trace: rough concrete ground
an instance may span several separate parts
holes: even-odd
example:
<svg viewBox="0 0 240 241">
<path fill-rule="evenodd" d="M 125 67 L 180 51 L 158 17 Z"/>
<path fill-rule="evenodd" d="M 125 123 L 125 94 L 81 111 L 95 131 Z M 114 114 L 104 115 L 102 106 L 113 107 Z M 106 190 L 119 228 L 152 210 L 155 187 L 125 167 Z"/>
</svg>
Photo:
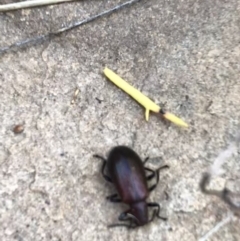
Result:
<svg viewBox="0 0 240 241">
<path fill-rule="evenodd" d="M 138 240 L 194 241 L 201 237 L 227 216 L 228 208 L 217 199 L 201 195 L 198 186 L 201 174 L 233 137 L 239 127 L 240 109 L 240 4 L 238 0 L 220 1 L 193 0 L 181 1 L 145 0 L 130 7 L 65 34 L 48 42 L 24 50 L 0 55 L 0 124 L 0 240 L 73 240 L 111 240 L 115 241 Z M 113 187 L 104 181 L 99 171 L 102 164 L 91 156 L 96 153 L 106 155 L 112 147 L 121 144 L 133 147 L 142 157 L 159 157 L 159 159 L 150 161 L 148 165 L 154 169 L 164 161 L 172 167 L 161 173 L 161 183 L 151 195 L 150 200 L 160 202 L 165 213 L 169 218 L 167 222 L 157 220 L 150 225 L 130 232 L 124 228 L 108 229 L 106 225 L 116 222 L 119 213 L 127 208 L 123 205 L 108 203 L 104 197 L 114 192 Z M 72 22 L 82 19 L 123 2 L 119 0 L 103 1 L 86 0 L 72 3 L 0 14 L 0 47 L 31 37 L 53 31 Z M 159 104 L 165 104 L 166 108 L 192 125 L 187 131 L 151 116 L 149 122 L 145 122 L 143 109 L 102 75 L 102 71 L 105 66 L 111 68 Z M 233 241 L 240 240 L 239 219 L 227 224 L 208 240 Z M 239 183 L 239 156 L 228 161 L 225 166 L 226 174 L 217 179 L 214 185 L 221 188 L 226 180 L 232 178 L 235 183 Z M 23 122 L 26 130 L 17 136 L 12 131 L 12 126 Z M 76 87 L 81 90 L 74 106 L 69 104 Z M 163 190 L 169 192 L 169 200 L 164 200 Z"/>
</svg>

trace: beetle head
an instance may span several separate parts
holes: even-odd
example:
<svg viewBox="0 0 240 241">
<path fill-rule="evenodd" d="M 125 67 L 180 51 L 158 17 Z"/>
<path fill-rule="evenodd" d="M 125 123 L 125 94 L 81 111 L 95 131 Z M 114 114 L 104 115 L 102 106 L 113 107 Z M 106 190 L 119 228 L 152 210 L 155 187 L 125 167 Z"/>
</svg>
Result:
<svg viewBox="0 0 240 241">
<path fill-rule="evenodd" d="M 144 201 L 140 201 L 142 202 L 139 202 L 131 204 L 131 208 L 129 213 L 133 215 L 135 220 L 134 221 L 136 222 L 137 226 L 141 226 L 147 224 L 149 220 L 148 219 L 148 214 L 147 203 Z"/>
</svg>

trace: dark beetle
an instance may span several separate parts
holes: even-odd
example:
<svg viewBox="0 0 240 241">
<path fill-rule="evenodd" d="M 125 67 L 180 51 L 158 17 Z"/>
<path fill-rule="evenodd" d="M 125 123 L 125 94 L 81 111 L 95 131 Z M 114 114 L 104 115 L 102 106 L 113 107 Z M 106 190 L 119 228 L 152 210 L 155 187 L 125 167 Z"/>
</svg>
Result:
<svg viewBox="0 0 240 241">
<path fill-rule="evenodd" d="M 125 226 L 130 228 L 134 228 L 138 226 L 142 226 L 154 220 L 155 216 L 166 221 L 166 218 L 160 216 L 160 205 L 157 203 L 147 203 L 146 200 L 148 197 L 150 192 L 156 187 L 159 181 L 159 170 L 165 168 L 169 167 L 166 165 L 162 166 L 155 171 L 143 166 L 149 158 L 147 158 L 143 163 L 138 154 L 131 149 L 125 146 L 117 146 L 112 149 L 107 160 L 102 157 L 98 155 L 93 156 L 99 158 L 103 161 L 102 170 L 102 174 L 105 179 L 109 182 L 113 183 L 117 190 L 118 194 L 112 194 L 106 198 L 112 202 L 122 202 L 128 204 L 131 208 L 119 215 L 119 221 L 130 221 L 127 223 L 122 223 L 110 225 L 110 227 L 121 226 Z M 149 220 L 148 213 L 148 207 L 155 207 L 155 209 L 152 216 Z M 155 177 L 157 182 L 149 188 L 147 182 Z M 108 175 L 105 174 L 105 170 L 106 166 L 108 170 Z M 149 171 L 149 175 L 146 175 L 145 171 Z"/>
</svg>

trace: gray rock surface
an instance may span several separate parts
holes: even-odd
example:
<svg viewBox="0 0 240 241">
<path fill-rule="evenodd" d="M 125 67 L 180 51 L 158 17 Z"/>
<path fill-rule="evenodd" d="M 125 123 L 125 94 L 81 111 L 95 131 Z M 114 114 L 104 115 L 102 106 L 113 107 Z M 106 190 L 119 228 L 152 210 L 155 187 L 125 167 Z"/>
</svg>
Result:
<svg viewBox="0 0 240 241">
<path fill-rule="evenodd" d="M 228 208 L 216 198 L 204 196 L 199 190 L 198 185 L 202 172 L 210 165 L 221 150 L 225 148 L 239 128 L 240 108 L 240 6 L 239 0 L 219 1 L 170 1 L 148 0 L 139 3 L 38 45 L 21 50 L 0 55 L 0 197 L 0 240 L 35 240 L 68 241 L 85 240 L 112 240 L 117 241 L 130 240 L 196 241 L 227 216 Z M 121 143 L 134 148 L 143 157 L 159 157 L 159 160 L 149 161 L 148 165 L 154 169 L 164 161 L 172 167 L 161 173 L 161 183 L 148 199 L 162 203 L 163 212 L 169 217 L 167 222 L 157 220 L 150 225 L 131 231 L 122 228 L 108 229 L 106 225 L 116 222 L 121 211 L 126 209 L 125 205 L 108 203 L 104 198 L 115 190 L 104 181 L 100 173 L 101 162 L 91 156 L 96 153 L 106 155 L 112 147 Z M 0 48 L 22 40 L 53 31 L 114 6 L 123 1 L 118 0 L 106 1 L 91 1 L 90 0 L 0 14 Z M 187 131 L 152 116 L 147 123 L 144 118 L 144 110 L 128 96 L 105 78 L 101 72 L 106 65 L 112 69 L 152 99 L 191 124 Z M 229 241 L 240 240 L 239 219 L 227 224 L 208 240 Z M 239 182 L 239 157 L 234 157 L 225 164 L 226 173 L 216 181 L 215 186 L 222 187 L 228 177 Z M 11 131 L 16 124 L 24 124 L 24 132 L 17 135 Z M 81 90 L 74 105 L 70 105 L 76 86 Z M 165 200 L 164 191 L 169 192 L 169 200 Z"/>
</svg>

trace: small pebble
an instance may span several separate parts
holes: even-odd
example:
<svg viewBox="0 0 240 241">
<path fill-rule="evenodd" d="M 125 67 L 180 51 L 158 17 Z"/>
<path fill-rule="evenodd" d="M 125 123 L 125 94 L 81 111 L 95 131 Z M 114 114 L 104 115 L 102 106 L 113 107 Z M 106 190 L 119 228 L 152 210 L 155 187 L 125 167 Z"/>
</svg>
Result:
<svg viewBox="0 0 240 241">
<path fill-rule="evenodd" d="M 23 132 L 24 128 L 24 126 L 22 125 L 17 125 L 13 128 L 13 132 L 16 134 L 19 134 Z"/>
</svg>

